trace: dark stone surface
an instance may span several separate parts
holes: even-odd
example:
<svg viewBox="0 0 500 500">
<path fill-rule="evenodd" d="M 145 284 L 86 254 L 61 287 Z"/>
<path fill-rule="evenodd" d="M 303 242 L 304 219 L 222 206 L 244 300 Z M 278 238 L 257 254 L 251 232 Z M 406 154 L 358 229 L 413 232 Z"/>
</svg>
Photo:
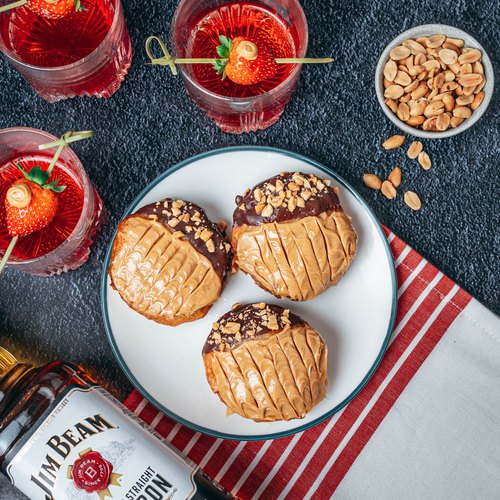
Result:
<svg viewBox="0 0 500 500">
<path fill-rule="evenodd" d="M 338 2 L 323 0 L 303 0 L 311 35 L 309 55 L 334 55 L 337 61 L 329 67 L 305 67 L 297 91 L 278 124 L 258 134 L 235 136 L 224 134 L 186 97 L 181 80 L 170 75 L 164 68 L 145 67 L 144 40 L 148 34 L 166 35 L 176 2 L 148 0 L 123 0 L 135 52 L 133 67 L 121 90 L 110 100 L 77 99 L 50 105 L 37 96 L 23 79 L 0 56 L 0 127 L 33 126 L 59 135 L 68 130 L 91 129 L 97 133 L 93 139 L 74 146 L 102 197 L 110 215 L 94 246 L 90 261 L 78 270 L 63 276 L 47 279 L 30 277 L 8 269 L 0 280 L 0 343 L 20 357 L 40 364 L 58 357 L 80 363 L 117 396 L 124 398 L 132 388 L 112 356 L 102 325 L 99 295 L 101 268 L 108 240 L 122 213 L 143 187 L 170 166 L 194 154 L 224 146 L 254 144 L 274 146 L 302 153 L 332 168 L 358 189 L 382 222 L 492 310 L 499 312 L 499 159 L 500 150 L 498 90 L 484 118 L 470 130 L 449 140 L 424 141 L 435 166 L 427 173 L 405 157 L 403 149 L 385 153 L 380 146 L 383 140 L 397 131 L 383 114 L 374 95 L 373 76 L 377 59 L 387 43 L 404 30 L 420 24 L 441 22 L 462 28 L 478 39 L 489 53 L 495 68 L 499 68 L 500 48 L 498 29 L 500 22 L 500 3 L 483 0 L 447 2 L 403 0 Z M 387 175 L 395 164 L 404 168 L 403 186 L 421 193 L 424 209 L 414 214 L 404 204 L 401 196 L 391 202 L 364 187 L 360 177 L 365 170 Z M 0 483 L 0 499 L 18 498 L 4 479 Z"/>
</svg>

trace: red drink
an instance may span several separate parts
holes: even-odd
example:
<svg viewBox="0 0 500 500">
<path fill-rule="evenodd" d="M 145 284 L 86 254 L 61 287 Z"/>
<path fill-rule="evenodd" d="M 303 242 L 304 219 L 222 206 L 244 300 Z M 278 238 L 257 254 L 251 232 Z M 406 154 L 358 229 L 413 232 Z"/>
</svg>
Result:
<svg viewBox="0 0 500 500">
<path fill-rule="evenodd" d="M 241 37 L 265 47 L 274 58 L 303 58 L 307 50 L 308 35 L 306 19 L 298 0 L 255 0 L 251 2 L 228 0 L 181 0 L 174 16 L 172 27 L 172 39 L 176 56 L 180 58 L 218 58 L 217 47 L 222 43 L 219 39 L 221 34 L 232 40 Z M 235 83 L 228 78 L 223 80 L 210 64 L 178 65 L 189 95 L 217 124 L 224 132 L 239 133 L 268 128 L 278 120 L 296 87 L 300 70 L 300 64 L 279 64 L 272 75 L 250 85 Z"/>
<path fill-rule="evenodd" d="M 50 252 L 59 246 L 71 235 L 79 220 L 82 212 L 84 200 L 82 188 L 64 164 L 58 162 L 51 173 L 50 181 L 59 179 L 61 185 L 67 186 L 63 192 L 57 194 L 58 206 L 56 215 L 50 224 L 42 229 L 19 239 L 11 255 L 11 259 L 28 260 L 40 257 Z M 51 162 L 52 156 L 40 154 L 35 156 L 17 157 L 0 167 L 0 251 L 5 252 L 12 238 L 7 231 L 4 200 L 8 188 L 17 180 L 23 178 L 21 171 L 17 168 L 17 164 L 21 165 L 25 171 L 29 172 L 33 166 L 40 166 L 45 172 Z"/>
<path fill-rule="evenodd" d="M 87 10 L 73 11 L 58 19 L 49 18 L 30 10 L 29 3 L 0 15 L 0 48 L 40 95 L 50 102 L 69 97 L 85 95 L 95 95 L 101 97 L 109 97 L 119 88 L 127 73 L 131 63 L 132 53 L 130 38 L 124 22 L 120 0 L 82 0 L 82 6 Z"/>
<path fill-rule="evenodd" d="M 55 67 L 68 65 L 86 57 L 101 44 L 109 30 L 113 20 L 113 14 L 109 7 L 99 0 L 84 0 L 83 4 L 87 10 L 70 13 L 62 18 L 54 20 L 35 13 L 26 6 L 14 10 L 10 16 L 3 16 L 1 27 L 3 40 L 8 41 L 13 52 L 23 62 L 34 66 L 47 67 Z"/>
<path fill-rule="evenodd" d="M 216 48 L 220 44 L 219 36 L 223 35 L 231 39 L 241 36 L 246 37 L 251 37 L 252 41 L 260 42 L 267 47 L 276 58 L 293 58 L 296 54 L 294 40 L 284 20 L 280 18 L 278 14 L 261 5 L 245 2 L 223 5 L 211 11 L 199 21 L 194 20 L 190 28 L 194 35 L 192 46 L 187 49 L 193 58 L 204 58 L 217 57 Z M 279 71 L 272 77 L 253 85 L 242 85 L 234 83 L 228 78 L 222 79 L 210 65 L 194 65 L 194 74 L 196 79 L 205 89 L 224 96 L 235 97 L 247 97 L 259 95 L 269 91 L 281 84 L 289 75 L 293 67 L 291 64 L 279 64 Z"/>
</svg>

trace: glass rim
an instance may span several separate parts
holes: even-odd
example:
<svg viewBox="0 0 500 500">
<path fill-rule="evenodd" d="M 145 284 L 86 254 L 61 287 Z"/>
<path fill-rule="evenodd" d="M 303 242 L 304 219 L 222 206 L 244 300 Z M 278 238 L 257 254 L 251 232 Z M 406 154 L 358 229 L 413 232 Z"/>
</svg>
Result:
<svg viewBox="0 0 500 500">
<path fill-rule="evenodd" d="M 14 266 L 18 266 L 36 263 L 53 255 L 69 244 L 68 242 L 82 227 L 86 221 L 86 217 L 84 214 L 84 210 L 83 208 L 78 221 L 70 235 L 58 246 L 49 252 L 33 259 L 14 261 L 9 259 L 6 265 Z M 93 186 L 90 181 L 81 161 L 74 151 L 72 150 L 70 146 L 66 146 L 63 150 L 68 152 L 73 158 L 77 167 L 79 176 L 83 186 L 84 205 L 85 207 L 85 200 L 92 192 Z M 29 127 L 12 127 L 0 129 L 0 137 L 4 134 L 8 133 L 23 132 L 27 132 L 46 137 L 51 142 L 61 139 L 47 132 L 42 130 Z"/>
<path fill-rule="evenodd" d="M 115 3 L 115 11 L 113 20 L 105 37 L 101 43 L 91 52 L 86 56 L 72 63 L 66 65 L 53 67 L 47 67 L 32 65 L 24 62 L 15 56 L 14 52 L 7 48 L 2 41 L 0 47 L 0 52 L 4 53 L 7 58 L 24 68 L 41 72 L 45 72 L 49 73 L 73 69 L 86 63 L 95 57 L 102 49 L 112 36 L 114 29 L 118 23 L 119 17 L 122 11 L 122 7 L 121 0 L 113 0 Z"/>
<path fill-rule="evenodd" d="M 208 90 L 191 77 L 188 71 L 183 65 L 179 65 L 179 71 L 186 80 L 198 90 L 207 95 L 225 102 L 232 103 L 240 103 L 255 102 L 263 97 L 272 96 L 277 93 L 296 77 L 302 68 L 302 64 L 295 64 L 295 66 L 285 80 L 275 87 L 268 91 L 254 96 L 246 97 L 234 97 L 226 96 Z M 298 8 L 305 27 L 304 44 L 303 49 L 300 54 L 297 54 L 298 57 L 305 57 L 308 47 L 309 36 L 307 19 L 299 0 L 294 0 Z M 173 49 L 177 53 L 177 46 L 174 35 L 176 27 L 178 23 L 181 4 L 180 2 L 174 13 L 171 25 L 170 38 Z"/>
</svg>

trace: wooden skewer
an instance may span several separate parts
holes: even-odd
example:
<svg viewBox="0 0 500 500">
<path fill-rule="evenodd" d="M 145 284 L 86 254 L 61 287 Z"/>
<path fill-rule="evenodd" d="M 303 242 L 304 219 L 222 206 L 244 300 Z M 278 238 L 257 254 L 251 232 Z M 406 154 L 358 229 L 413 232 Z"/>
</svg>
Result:
<svg viewBox="0 0 500 500">
<path fill-rule="evenodd" d="M 162 39 L 156 36 L 151 36 L 146 41 L 146 51 L 152 65 L 158 65 L 169 66 L 174 75 L 178 74 L 176 66 L 178 64 L 214 64 L 219 59 L 213 58 L 176 58 L 171 55 Z M 330 63 L 335 60 L 332 58 L 276 58 L 275 62 L 279 64 L 321 64 Z M 155 58 L 152 53 L 151 44 L 155 40 L 159 45 L 165 56 L 159 58 Z"/>
<path fill-rule="evenodd" d="M 335 60 L 332 58 L 275 58 L 275 62 L 279 64 L 321 64 L 330 63 Z"/>
<path fill-rule="evenodd" d="M 0 274 L 1 274 L 13 250 L 18 240 L 18 236 L 14 236 L 16 237 L 13 237 L 0 263 Z"/>
<path fill-rule="evenodd" d="M 20 7 L 27 3 L 28 0 L 19 0 L 19 1 L 0 7 L 0 13 L 7 11 L 8 11 L 15 8 Z"/>
<path fill-rule="evenodd" d="M 164 57 L 158 58 L 151 59 L 151 63 L 157 65 L 167 65 L 171 61 L 175 64 L 214 64 L 217 59 L 201 58 L 169 58 Z M 275 62 L 278 64 L 321 64 L 330 63 L 335 60 L 332 58 L 275 58 Z"/>
</svg>

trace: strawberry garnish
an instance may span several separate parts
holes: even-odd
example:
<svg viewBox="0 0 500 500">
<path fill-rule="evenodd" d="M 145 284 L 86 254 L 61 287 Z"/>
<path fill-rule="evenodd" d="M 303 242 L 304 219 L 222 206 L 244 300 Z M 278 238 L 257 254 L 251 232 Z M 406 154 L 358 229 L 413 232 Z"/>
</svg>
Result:
<svg viewBox="0 0 500 500">
<path fill-rule="evenodd" d="M 34 12 L 47 18 L 54 20 L 60 19 L 73 12 L 77 12 L 86 10 L 81 3 L 81 0 L 28 0 L 27 4 L 29 9 Z"/>
<path fill-rule="evenodd" d="M 232 40 L 222 35 L 219 38 L 221 45 L 217 47 L 217 52 L 220 57 L 214 64 L 214 67 L 221 76 L 223 80 L 226 76 L 232 81 L 237 84 L 248 85 L 256 84 L 273 76 L 277 73 L 279 68 L 274 56 L 268 48 L 259 41 L 246 37 L 237 37 Z"/>
<path fill-rule="evenodd" d="M 57 181 L 48 182 L 50 176 L 38 166 L 33 167 L 28 174 L 18 163 L 18 167 L 25 176 L 11 185 L 6 194 L 5 203 L 7 230 L 12 237 L 26 236 L 47 226 L 53 219 L 57 211 L 58 203 L 57 194 L 63 191 L 66 186 L 60 186 Z"/>
</svg>

